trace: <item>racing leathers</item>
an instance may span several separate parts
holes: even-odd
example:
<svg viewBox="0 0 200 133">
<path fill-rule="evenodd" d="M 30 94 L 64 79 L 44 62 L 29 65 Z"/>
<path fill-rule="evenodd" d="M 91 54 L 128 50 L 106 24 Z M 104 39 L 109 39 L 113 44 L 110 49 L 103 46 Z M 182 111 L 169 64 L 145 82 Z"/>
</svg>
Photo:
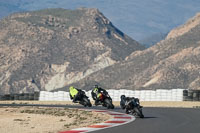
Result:
<svg viewBox="0 0 200 133">
<path fill-rule="evenodd" d="M 136 101 L 137 102 L 139 103 L 139 99 L 134 97 L 127 97 L 124 95 L 122 95 L 121 98 L 120 105 L 123 110 L 124 108 L 127 114 L 129 113 L 130 106 L 127 105 L 130 104 L 130 101 L 133 107 Z M 142 107 L 141 105 L 140 107 Z"/>
<path fill-rule="evenodd" d="M 73 100 L 74 103 L 78 101 L 80 98 L 79 99 L 80 93 L 82 90 L 76 88 L 72 86 L 69 88 L 69 92 L 71 100 Z"/>
<path fill-rule="evenodd" d="M 92 91 L 91 94 L 94 101 L 95 99 L 95 104 L 96 106 L 100 104 L 100 102 L 102 94 L 101 93 L 107 94 L 107 91 L 99 87 L 95 87 Z"/>
</svg>

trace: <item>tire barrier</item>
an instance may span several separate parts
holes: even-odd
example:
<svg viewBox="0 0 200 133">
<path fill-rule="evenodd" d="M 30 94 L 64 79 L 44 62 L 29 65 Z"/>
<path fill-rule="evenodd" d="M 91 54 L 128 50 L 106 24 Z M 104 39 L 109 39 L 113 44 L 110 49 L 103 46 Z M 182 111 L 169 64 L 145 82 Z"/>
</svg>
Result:
<svg viewBox="0 0 200 133">
<path fill-rule="evenodd" d="M 19 100 L 19 94 L 14 94 L 14 100 Z"/>
<path fill-rule="evenodd" d="M 34 100 L 39 100 L 40 92 L 34 92 Z"/>
<path fill-rule="evenodd" d="M 185 90 L 183 97 L 184 101 L 200 101 L 200 90 Z"/>
<path fill-rule="evenodd" d="M 36 92 L 32 93 L 28 93 L 14 94 L 10 94 L 0 95 L 0 99 L 1 101 L 10 100 L 39 100 L 39 92 Z"/>
<path fill-rule="evenodd" d="M 196 90 L 194 91 L 193 92 L 193 101 L 199 101 L 199 94 L 200 92 Z"/>
</svg>

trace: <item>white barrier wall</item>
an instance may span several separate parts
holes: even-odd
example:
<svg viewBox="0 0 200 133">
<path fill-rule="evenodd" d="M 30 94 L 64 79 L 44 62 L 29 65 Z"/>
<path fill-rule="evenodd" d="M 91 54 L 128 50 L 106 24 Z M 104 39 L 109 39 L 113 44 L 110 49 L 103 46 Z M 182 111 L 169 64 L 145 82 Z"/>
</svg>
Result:
<svg viewBox="0 0 200 133">
<path fill-rule="evenodd" d="M 60 91 L 56 92 L 50 92 L 44 91 L 40 91 L 39 101 L 70 101 L 70 99 L 69 92 Z"/>
<path fill-rule="evenodd" d="M 120 101 L 120 96 L 123 95 L 124 95 L 128 97 L 135 97 L 140 99 L 140 101 L 183 101 L 183 90 L 185 89 L 174 89 L 168 90 L 164 89 L 150 90 L 126 90 L 122 89 L 120 90 L 116 90 L 110 89 L 112 90 L 107 90 L 109 94 L 113 100 L 114 101 Z M 69 92 L 60 91 L 56 92 L 52 92 L 42 91 L 40 93 L 39 101 L 71 101 L 69 94 Z M 89 91 L 85 91 L 87 96 L 88 96 L 90 100 L 93 100 L 91 94 L 91 90 Z"/>
</svg>

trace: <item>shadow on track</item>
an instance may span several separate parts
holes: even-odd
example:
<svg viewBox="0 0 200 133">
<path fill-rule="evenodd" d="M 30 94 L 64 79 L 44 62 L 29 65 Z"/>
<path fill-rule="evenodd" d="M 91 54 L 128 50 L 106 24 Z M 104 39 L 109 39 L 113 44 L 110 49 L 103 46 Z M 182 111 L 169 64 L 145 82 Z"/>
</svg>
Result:
<svg viewBox="0 0 200 133">
<path fill-rule="evenodd" d="M 141 119 L 154 119 L 159 117 L 151 117 L 147 116 Z"/>
</svg>

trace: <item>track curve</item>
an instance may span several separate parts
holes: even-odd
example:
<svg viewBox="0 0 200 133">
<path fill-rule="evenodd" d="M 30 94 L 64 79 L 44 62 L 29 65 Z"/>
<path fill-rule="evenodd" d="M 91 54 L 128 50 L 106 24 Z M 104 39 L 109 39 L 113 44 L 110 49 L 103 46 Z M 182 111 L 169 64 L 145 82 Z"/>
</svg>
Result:
<svg viewBox="0 0 200 133">
<path fill-rule="evenodd" d="M 195 133 L 200 132 L 200 109 L 179 108 L 178 108 L 144 108 L 143 110 L 145 118 L 143 119 L 139 119 L 139 118 L 132 122 L 125 125 L 123 125 L 119 127 L 114 127 L 110 129 L 102 130 L 94 132 L 97 133 L 124 133 L 173 133 Z M 123 111 L 121 109 L 117 109 L 114 111 L 121 112 Z"/>
<path fill-rule="evenodd" d="M 104 129 L 96 131 L 93 132 L 96 133 L 196 133 L 200 131 L 200 109 L 180 108 L 144 108 L 143 110 L 145 118 L 142 119 L 138 118 L 134 121 L 130 123 L 121 126 Z M 0 106 L 37 106 L 54 107 L 58 107 L 79 108 L 85 108 L 81 106 L 67 105 L 30 105 L 24 104 L 26 105 L 21 105 L 9 104 L 11 105 L 5 104 L 0 104 Z M 92 109 L 105 110 L 105 108 L 101 107 L 92 107 L 86 109 Z M 118 107 L 112 111 L 124 113 L 124 110 L 122 110 Z"/>
</svg>

